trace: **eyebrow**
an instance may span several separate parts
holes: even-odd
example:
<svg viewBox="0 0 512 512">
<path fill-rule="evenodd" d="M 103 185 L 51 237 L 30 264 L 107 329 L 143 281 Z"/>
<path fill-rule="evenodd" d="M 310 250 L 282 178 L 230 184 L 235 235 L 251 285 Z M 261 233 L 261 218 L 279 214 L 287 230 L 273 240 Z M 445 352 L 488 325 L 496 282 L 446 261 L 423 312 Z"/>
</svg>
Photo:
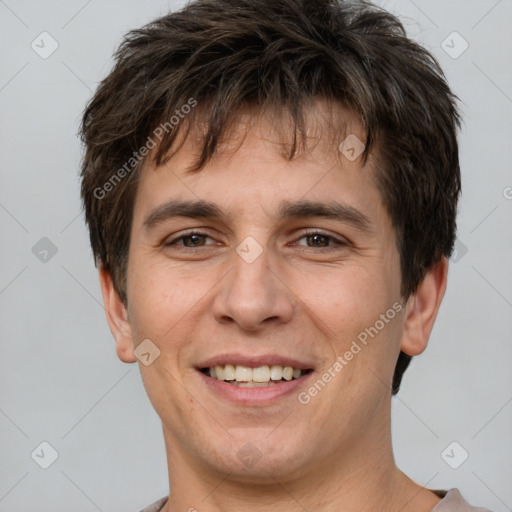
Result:
<svg viewBox="0 0 512 512">
<path fill-rule="evenodd" d="M 277 221 L 318 217 L 330 219 L 346 223 L 368 234 L 373 232 L 371 220 L 359 210 L 351 206 L 334 201 L 324 202 L 301 200 L 295 202 L 284 201 L 279 205 Z M 214 203 L 203 200 L 190 201 L 180 200 L 172 200 L 159 206 L 149 213 L 143 223 L 144 230 L 149 232 L 158 225 L 174 217 L 184 217 L 196 219 L 217 220 L 226 223 L 231 217 Z"/>
</svg>

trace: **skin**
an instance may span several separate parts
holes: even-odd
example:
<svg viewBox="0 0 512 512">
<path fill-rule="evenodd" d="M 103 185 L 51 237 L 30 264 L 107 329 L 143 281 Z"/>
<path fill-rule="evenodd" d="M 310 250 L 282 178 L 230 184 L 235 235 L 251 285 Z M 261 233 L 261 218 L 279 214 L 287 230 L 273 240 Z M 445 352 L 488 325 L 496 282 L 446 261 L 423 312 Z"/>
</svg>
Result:
<svg viewBox="0 0 512 512">
<path fill-rule="evenodd" d="M 139 365 L 145 388 L 162 424 L 169 466 L 170 497 L 165 512 L 196 510 L 200 512 L 261 511 L 430 511 L 441 499 L 411 480 L 396 467 L 392 453 L 390 419 L 392 375 L 400 349 L 415 357 L 426 347 L 446 286 L 448 263 L 445 258 L 432 268 L 406 304 L 400 294 L 401 276 L 394 229 L 374 181 L 375 159 L 349 161 L 341 154 L 326 133 L 331 114 L 344 120 L 345 134 L 354 133 L 364 142 L 364 133 L 356 115 L 340 106 L 318 101 L 308 115 L 309 151 L 290 162 L 283 158 L 279 128 L 285 126 L 282 116 L 261 115 L 248 109 L 212 160 L 199 173 L 186 173 L 199 148 L 191 136 L 178 153 L 162 167 L 146 166 L 141 172 L 134 208 L 127 274 L 127 305 L 123 304 L 113 286 L 111 276 L 100 266 L 100 277 L 108 323 L 115 338 L 118 357 L 125 363 L 137 362 L 133 349 L 144 339 L 150 339 L 162 353 L 150 366 Z M 364 329 L 371 326 L 398 301 L 404 308 L 306 405 L 299 403 L 296 392 L 268 406 L 239 406 L 217 396 L 204 383 L 195 366 L 206 358 L 229 352 L 253 354 L 276 353 L 313 363 L 317 378 L 330 368 Z M 277 205 L 283 200 L 341 201 L 363 212 L 372 222 L 367 233 L 346 222 L 322 218 L 277 220 Z M 216 203 L 232 215 L 226 222 L 178 217 L 166 220 L 149 231 L 142 224 L 151 210 L 171 199 L 205 199 Z M 234 249 L 249 235 L 264 249 L 261 255 L 249 265 Z M 250 441 L 262 454 L 254 465 L 247 468 L 236 452 Z M 348 243 L 339 247 L 333 239 L 310 240 L 304 233 L 310 228 Z M 193 227 L 207 236 L 164 245 Z M 247 136 L 240 146 L 242 132 Z"/>
</svg>

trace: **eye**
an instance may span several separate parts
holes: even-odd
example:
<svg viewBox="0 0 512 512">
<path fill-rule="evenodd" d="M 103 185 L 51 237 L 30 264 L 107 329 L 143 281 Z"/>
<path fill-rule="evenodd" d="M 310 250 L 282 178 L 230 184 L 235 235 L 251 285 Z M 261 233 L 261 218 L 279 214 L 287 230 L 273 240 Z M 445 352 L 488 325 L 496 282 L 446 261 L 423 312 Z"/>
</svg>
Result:
<svg viewBox="0 0 512 512">
<path fill-rule="evenodd" d="M 177 245 L 177 242 L 184 242 L 184 245 L 180 245 L 179 247 L 186 247 L 193 248 L 205 246 L 200 243 L 202 239 L 206 238 L 210 238 L 207 234 L 195 231 L 191 231 L 193 232 L 188 232 L 181 235 L 164 244 L 166 246 L 170 246 Z"/>
<path fill-rule="evenodd" d="M 333 249 L 337 248 L 335 246 L 341 247 L 349 245 L 344 241 L 332 236 L 322 232 L 316 231 L 309 231 L 299 238 L 298 240 L 305 239 L 313 245 L 308 245 L 308 248 Z M 330 241 L 334 242 L 334 245 L 328 245 Z"/>
<path fill-rule="evenodd" d="M 322 249 L 335 249 L 340 247 L 344 247 L 350 245 L 345 241 L 341 240 L 328 234 L 318 231 L 312 231 L 307 232 L 297 240 L 307 239 L 307 249 L 315 248 Z M 179 236 L 165 243 L 165 247 L 174 246 L 181 248 L 200 248 L 208 245 L 204 243 L 205 239 L 214 240 L 205 233 L 195 231 L 191 231 L 182 234 Z M 303 246 L 303 244 L 297 244 L 295 245 Z"/>
</svg>

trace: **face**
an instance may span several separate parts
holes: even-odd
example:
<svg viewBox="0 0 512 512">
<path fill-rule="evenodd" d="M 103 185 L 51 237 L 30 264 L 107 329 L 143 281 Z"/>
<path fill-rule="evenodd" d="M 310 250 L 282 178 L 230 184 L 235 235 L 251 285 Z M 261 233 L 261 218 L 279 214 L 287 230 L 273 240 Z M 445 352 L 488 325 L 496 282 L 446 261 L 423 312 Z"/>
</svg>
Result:
<svg viewBox="0 0 512 512">
<path fill-rule="evenodd" d="M 400 297 L 401 276 L 395 233 L 375 182 L 375 162 L 371 157 L 363 167 L 360 157 L 352 161 L 330 142 L 316 128 L 323 122 L 310 122 L 310 150 L 291 162 L 283 158 L 275 119 L 248 114 L 240 117 L 239 134 L 252 122 L 242 145 L 236 137 L 222 145 L 215 157 L 199 172 L 187 173 L 199 150 L 191 137 L 168 163 L 157 168 L 147 166 L 141 173 L 134 209 L 127 275 L 127 320 L 131 339 L 118 338 L 118 352 L 125 361 L 135 361 L 132 350 L 148 338 L 161 353 L 149 366 L 139 365 L 147 394 L 161 419 L 168 453 L 204 470 L 231 473 L 231 478 L 258 482 L 272 475 L 281 478 L 332 471 L 341 455 L 374 453 L 388 434 L 389 390 L 404 331 L 405 306 Z M 365 141 L 362 127 L 351 113 L 339 107 L 338 113 L 347 125 L 346 133 Z M 319 103 L 309 120 L 322 121 L 328 109 Z M 209 208 L 191 208 L 199 201 L 208 203 Z"/>
</svg>

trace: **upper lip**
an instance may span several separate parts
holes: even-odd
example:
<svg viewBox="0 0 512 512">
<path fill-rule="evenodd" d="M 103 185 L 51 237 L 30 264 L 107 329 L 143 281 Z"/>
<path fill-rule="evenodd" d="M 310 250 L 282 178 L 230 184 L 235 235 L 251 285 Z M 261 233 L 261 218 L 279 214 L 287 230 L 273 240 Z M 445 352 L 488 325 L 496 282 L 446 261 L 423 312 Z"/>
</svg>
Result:
<svg viewBox="0 0 512 512">
<path fill-rule="evenodd" d="M 306 361 L 300 361 L 296 359 L 281 355 L 275 354 L 268 354 L 252 355 L 231 353 L 227 353 L 212 357 L 201 362 L 197 365 L 198 369 L 213 367 L 213 366 L 230 364 L 234 366 L 238 365 L 256 368 L 256 367 L 278 365 L 285 367 L 286 366 L 304 370 L 313 369 L 313 365 Z"/>
</svg>

